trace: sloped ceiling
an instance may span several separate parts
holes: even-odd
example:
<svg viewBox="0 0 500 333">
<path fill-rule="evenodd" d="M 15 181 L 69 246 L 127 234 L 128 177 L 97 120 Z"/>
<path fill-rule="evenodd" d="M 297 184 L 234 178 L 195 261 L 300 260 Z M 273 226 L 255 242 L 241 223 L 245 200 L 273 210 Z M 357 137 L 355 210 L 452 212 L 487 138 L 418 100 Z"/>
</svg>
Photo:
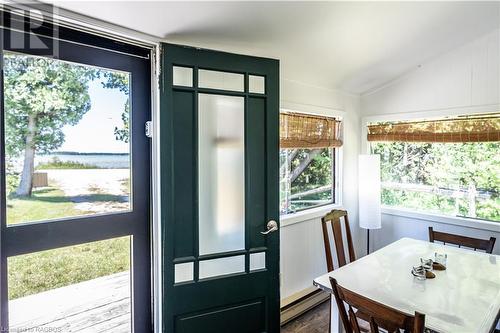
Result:
<svg viewBox="0 0 500 333">
<path fill-rule="evenodd" d="M 372 90 L 394 79 L 424 62 L 483 35 L 500 26 L 500 2 L 174 2 L 122 1 L 55 1 L 56 5 L 69 10 L 152 35 L 172 42 L 239 53 L 277 58 L 281 60 L 282 77 L 313 85 L 359 94 Z"/>
</svg>

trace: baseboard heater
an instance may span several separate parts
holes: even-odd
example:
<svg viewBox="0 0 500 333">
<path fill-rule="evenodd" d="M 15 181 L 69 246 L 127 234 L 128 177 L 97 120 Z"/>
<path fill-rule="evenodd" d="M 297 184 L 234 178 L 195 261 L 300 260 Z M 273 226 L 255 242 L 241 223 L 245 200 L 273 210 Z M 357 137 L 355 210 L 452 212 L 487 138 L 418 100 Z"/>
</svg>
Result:
<svg viewBox="0 0 500 333">
<path fill-rule="evenodd" d="M 330 294 L 323 291 L 319 289 L 314 288 L 314 290 L 310 290 L 306 291 L 294 299 L 288 302 L 281 307 L 281 312 L 280 321 L 281 325 L 283 325 L 318 305 L 330 299 Z"/>
</svg>

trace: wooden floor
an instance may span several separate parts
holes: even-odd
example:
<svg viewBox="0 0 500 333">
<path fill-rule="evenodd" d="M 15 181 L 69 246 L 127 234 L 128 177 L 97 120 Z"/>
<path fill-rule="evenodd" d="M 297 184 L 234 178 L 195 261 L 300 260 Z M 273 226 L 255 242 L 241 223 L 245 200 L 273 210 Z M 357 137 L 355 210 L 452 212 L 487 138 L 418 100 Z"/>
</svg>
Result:
<svg viewBox="0 0 500 333">
<path fill-rule="evenodd" d="M 55 332 L 66 333 L 70 332 L 95 333 L 106 332 L 121 333 L 130 332 L 130 323 L 131 319 L 130 308 L 130 275 L 128 271 L 111 275 L 64 287 L 9 301 L 9 325 L 12 332 L 40 332 L 44 329 L 48 332 Z"/>
<path fill-rule="evenodd" d="M 285 325 L 281 329 L 281 333 L 327 333 L 329 329 L 329 302 L 327 301 L 312 309 L 295 319 Z"/>
<path fill-rule="evenodd" d="M 43 329 L 64 333 L 72 332 L 91 333 L 109 332 L 118 333 L 130 333 L 130 286 L 129 271 L 115 274 L 13 300 L 9 302 L 9 313 L 10 329 L 14 332 L 26 332 Z M 325 302 L 288 323 L 281 328 L 281 333 L 328 333 L 329 302 Z"/>
</svg>

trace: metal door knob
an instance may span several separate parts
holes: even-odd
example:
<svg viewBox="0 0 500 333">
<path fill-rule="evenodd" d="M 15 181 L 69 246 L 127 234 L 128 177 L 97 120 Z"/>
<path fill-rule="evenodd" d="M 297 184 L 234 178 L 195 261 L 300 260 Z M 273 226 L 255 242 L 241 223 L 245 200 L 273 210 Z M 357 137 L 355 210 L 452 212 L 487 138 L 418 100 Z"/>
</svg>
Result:
<svg viewBox="0 0 500 333">
<path fill-rule="evenodd" d="M 270 220 L 267 224 L 267 231 L 261 232 L 261 234 L 266 235 L 270 233 L 278 230 L 278 225 L 276 221 L 274 220 Z"/>
</svg>

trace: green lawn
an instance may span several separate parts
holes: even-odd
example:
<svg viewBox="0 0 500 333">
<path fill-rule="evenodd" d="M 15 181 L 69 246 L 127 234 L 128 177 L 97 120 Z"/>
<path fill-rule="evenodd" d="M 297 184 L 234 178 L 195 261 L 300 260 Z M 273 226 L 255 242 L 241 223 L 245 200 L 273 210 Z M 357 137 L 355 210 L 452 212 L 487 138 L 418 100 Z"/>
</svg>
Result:
<svg viewBox="0 0 500 333">
<path fill-rule="evenodd" d="M 129 237 L 107 240 L 24 255 L 9 258 L 8 263 L 9 289 L 9 299 L 13 299 L 64 286 L 119 272 L 128 270 L 130 266 L 130 244 Z M 59 190 L 55 188 L 46 188 L 48 189 L 34 191 L 32 198 L 8 198 L 7 220 L 9 224 L 31 221 L 37 221 L 67 216 L 82 215 L 81 211 L 76 210 L 73 203 Z"/>
<path fill-rule="evenodd" d="M 65 197 L 62 191 L 53 187 L 49 187 L 39 190 L 34 190 L 32 196 L 20 198 L 21 197 L 10 196 L 7 200 L 7 223 L 12 224 L 37 221 L 64 217 L 81 215 L 82 211 L 76 210 L 74 207 L 74 203 L 70 201 L 68 197 Z"/>
</svg>

